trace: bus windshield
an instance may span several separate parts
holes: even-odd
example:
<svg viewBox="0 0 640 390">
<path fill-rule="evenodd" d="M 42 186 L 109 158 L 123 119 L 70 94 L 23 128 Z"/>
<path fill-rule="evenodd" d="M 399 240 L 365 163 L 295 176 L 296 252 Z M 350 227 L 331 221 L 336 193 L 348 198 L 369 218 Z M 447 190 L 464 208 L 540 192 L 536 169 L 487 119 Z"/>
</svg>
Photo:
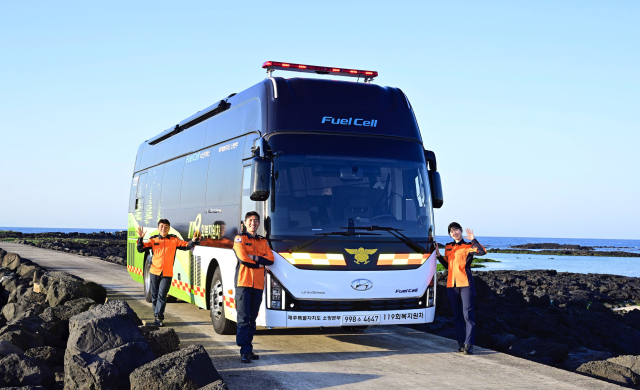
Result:
<svg viewBox="0 0 640 390">
<path fill-rule="evenodd" d="M 374 225 L 402 229 L 403 235 L 424 240 L 433 234 L 430 193 L 421 144 L 414 142 L 389 139 L 340 136 L 302 135 L 276 135 L 269 141 L 271 148 L 283 154 L 274 159 L 274 192 L 271 205 L 272 236 L 280 238 L 291 237 L 297 239 L 340 230 L 352 221 L 355 227 L 364 227 Z M 387 232 L 378 232 L 381 236 L 360 236 L 358 240 L 378 240 L 383 237 L 387 242 L 392 236 Z"/>
</svg>

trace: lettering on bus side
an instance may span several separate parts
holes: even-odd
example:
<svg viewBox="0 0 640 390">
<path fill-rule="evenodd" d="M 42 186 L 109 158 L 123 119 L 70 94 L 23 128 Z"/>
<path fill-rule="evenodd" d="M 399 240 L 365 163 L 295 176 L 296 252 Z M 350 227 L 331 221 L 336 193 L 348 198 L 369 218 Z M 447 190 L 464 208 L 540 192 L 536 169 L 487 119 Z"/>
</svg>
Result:
<svg viewBox="0 0 640 390">
<path fill-rule="evenodd" d="M 323 116 L 321 123 L 326 124 L 330 123 L 336 125 L 350 125 L 370 127 L 377 127 L 378 120 L 372 119 L 367 120 L 362 118 L 335 118 L 328 116 Z"/>
<path fill-rule="evenodd" d="M 202 238 L 222 239 L 222 226 L 219 224 L 212 224 L 208 225 L 206 224 L 202 224 L 202 215 L 198 214 L 195 221 L 190 221 L 189 224 L 188 238 L 193 238 L 195 232 L 200 231 Z"/>
<path fill-rule="evenodd" d="M 188 156 L 187 155 L 186 162 L 186 163 L 190 163 L 198 160 L 202 158 L 205 158 L 210 156 L 210 150 L 205 150 L 207 151 L 197 152 L 195 153 Z"/>
<path fill-rule="evenodd" d="M 218 152 L 221 153 L 227 151 L 232 150 L 238 147 L 239 142 L 235 142 L 233 143 L 227 144 L 219 147 Z"/>
</svg>

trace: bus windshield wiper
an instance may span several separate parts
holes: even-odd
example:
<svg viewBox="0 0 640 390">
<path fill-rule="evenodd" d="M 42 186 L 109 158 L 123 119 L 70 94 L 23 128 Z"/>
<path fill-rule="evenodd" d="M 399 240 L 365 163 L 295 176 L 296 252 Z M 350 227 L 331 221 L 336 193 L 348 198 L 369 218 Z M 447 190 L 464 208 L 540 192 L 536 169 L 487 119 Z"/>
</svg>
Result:
<svg viewBox="0 0 640 390">
<path fill-rule="evenodd" d="M 357 235 L 352 231 L 349 230 L 343 231 L 322 233 L 314 234 L 320 236 L 320 237 L 310 240 L 299 245 L 294 246 L 290 246 L 286 249 L 291 253 L 295 252 L 308 246 L 328 236 L 348 236 Z M 376 233 L 356 233 L 359 235 L 381 235 Z M 343 228 L 346 229 L 348 228 Z"/>
<path fill-rule="evenodd" d="M 358 229 L 370 231 L 386 231 L 392 235 L 397 238 L 410 248 L 419 253 L 426 254 L 430 253 L 426 249 L 416 242 L 401 233 L 402 229 L 398 229 L 390 227 L 382 227 L 374 225 L 368 227 L 352 227 L 349 229 Z"/>
</svg>

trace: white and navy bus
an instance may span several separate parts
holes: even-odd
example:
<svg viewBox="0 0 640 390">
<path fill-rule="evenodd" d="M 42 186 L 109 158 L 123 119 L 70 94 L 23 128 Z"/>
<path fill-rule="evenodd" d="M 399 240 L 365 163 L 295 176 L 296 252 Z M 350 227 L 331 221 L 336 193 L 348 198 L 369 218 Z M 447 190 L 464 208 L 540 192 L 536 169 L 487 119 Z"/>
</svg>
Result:
<svg viewBox="0 0 640 390">
<path fill-rule="evenodd" d="M 234 275 L 237 261 L 231 246 L 234 236 L 242 231 L 241 221 L 246 212 L 256 210 L 262 218 L 259 234 L 267 239 L 276 259 L 274 265 L 267 267 L 263 304 L 257 324 L 266 327 L 363 327 L 374 325 L 432 323 L 435 312 L 436 266 L 433 209 L 443 206 L 442 191 L 434 153 L 425 149 L 410 101 L 400 89 L 372 84 L 378 72 L 265 61 L 268 78 L 237 94 L 233 94 L 142 143 L 138 149 L 130 192 L 127 266 L 132 279 L 142 282 L 149 300 L 149 253 L 137 254 L 135 229 L 142 225 L 150 235 L 157 234 L 157 221 L 162 217 L 171 220 L 171 233 L 187 241 L 198 230 L 207 238 L 206 244 L 177 254 L 170 295 L 209 310 L 215 331 L 221 334 L 235 333 Z M 274 69 L 353 77 L 352 81 L 271 77 Z"/>
</svg>

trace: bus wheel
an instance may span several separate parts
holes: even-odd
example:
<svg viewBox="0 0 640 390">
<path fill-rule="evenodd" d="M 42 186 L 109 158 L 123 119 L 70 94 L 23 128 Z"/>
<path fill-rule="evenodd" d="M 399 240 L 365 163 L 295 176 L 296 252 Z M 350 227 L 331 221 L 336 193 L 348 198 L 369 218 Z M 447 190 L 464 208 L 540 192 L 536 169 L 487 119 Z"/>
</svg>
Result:
<svg viewBox="0 0 640 390">
<path fill-rule="evenodd" d="M 356 332 L 362 332 L 368 328 L 368 326 L 342 326 L 342 327 L 345 331 Z"/>
<path fill-rule="evenodd" d="M 226 318 L 225 314 L 224 291 L 220 268 L 217 267 L 209 284 L 210 288 L 209 294 L 210 302 L 210 314 L 214 329 L 217 334 L 227 335 L 236 334 L 237 330 L 235 322 Z"/>
<path fill-rule="evenodd" d="M 143 274 L 144 292 L 145 300 L 148 302 L 152 302 L 151 285 L 150 262 L 146 261 L 146 258 L 145 260 Z"/>
</svg>

